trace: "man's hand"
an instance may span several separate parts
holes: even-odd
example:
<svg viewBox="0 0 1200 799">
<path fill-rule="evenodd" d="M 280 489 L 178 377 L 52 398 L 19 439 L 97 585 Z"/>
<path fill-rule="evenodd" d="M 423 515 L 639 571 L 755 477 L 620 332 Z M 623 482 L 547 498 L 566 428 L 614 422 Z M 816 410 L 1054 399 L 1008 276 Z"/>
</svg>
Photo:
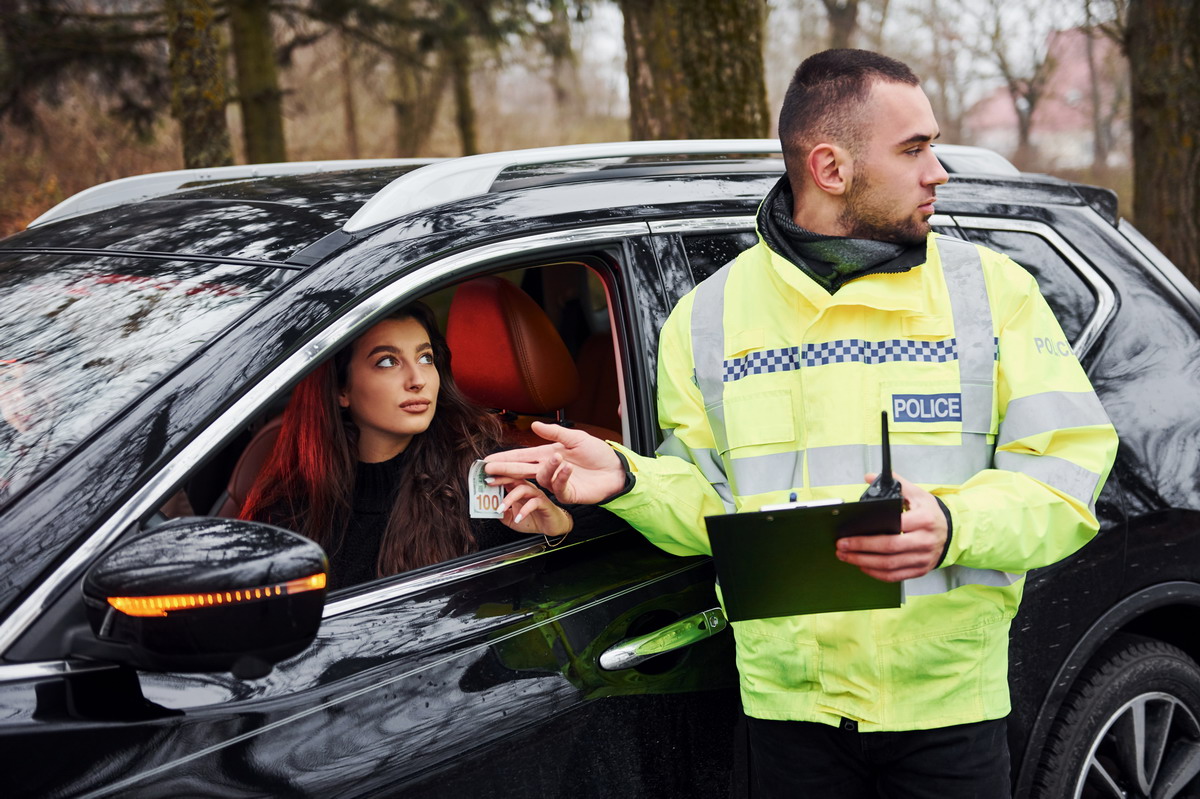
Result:
<svg viewBox="0 0 1200 799">
<path fill-rule="evenodd" d="M 552 443 L 540 446 L 494 453 L 486 457 L 485 473 L 501 479 L 510 478 L 533 479 L 544 489 L 549 491 L 561 501 L 570 504 L 596 504 L 621 491 L 625 483 L 625 471 L 615 451 L 603 441 L 587 433 L 553 424 L 534 422 L 532 428 L 534 433 Z"/>
<path fill-rule="evenodd" d="M 881 581 L 894 582 L 921 577 L 936 567 L 944 549 L 948 533 L 947 520 L 937 501 L 932 494 L 897 475 L 903 496 L 910 508 L 901 514 L 901 535 L 883 534 L 842 538 L 837 543 L 837 555 L 839 559 L 857 566 L 866 574 Z M 872 483 L 877 475 L 868 473 L 865 477 L 867 483 Z"/>
</svg>

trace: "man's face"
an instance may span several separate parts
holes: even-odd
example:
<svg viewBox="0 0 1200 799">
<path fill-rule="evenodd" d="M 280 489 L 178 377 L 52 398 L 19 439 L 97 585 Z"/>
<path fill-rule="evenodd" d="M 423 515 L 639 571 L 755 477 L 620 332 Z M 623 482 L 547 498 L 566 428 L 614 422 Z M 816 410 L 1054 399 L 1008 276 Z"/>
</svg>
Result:
<svg viewBox="0 0 1200 799">
<path fill-rule="evenodd" d="M 940 133 L 929 102 L 921 87 L 877 80 L 871 90 L 863 116 L 865 128 L 861 150 L 853 155 L 853 171 L 840 220 L 845 236 L 912 244 L 922 243 L 930 230 L 929 217 L 934 213 L 935 187 L 946 182 L 948 177 L 929 145 Z"/>
</svg>

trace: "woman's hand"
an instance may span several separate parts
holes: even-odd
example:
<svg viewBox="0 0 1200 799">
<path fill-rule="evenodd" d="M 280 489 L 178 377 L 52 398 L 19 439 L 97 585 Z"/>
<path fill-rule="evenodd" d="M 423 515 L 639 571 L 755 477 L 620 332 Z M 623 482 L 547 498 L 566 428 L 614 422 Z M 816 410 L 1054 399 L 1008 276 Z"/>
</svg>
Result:
<svg viewBox="0 0 1200 799">
<path fill-rule="evenodd" d="M 564 535 L 573 528 L 573 520 L 570 514 L 550 500 L 542 490 L 527 480 L 510 477 L 493 477 L 490 484 L 507 486 L 508 491 L 500 506 L 502 523 L 514 530 L 523 533 L 556 536 Z"/>
</svg>

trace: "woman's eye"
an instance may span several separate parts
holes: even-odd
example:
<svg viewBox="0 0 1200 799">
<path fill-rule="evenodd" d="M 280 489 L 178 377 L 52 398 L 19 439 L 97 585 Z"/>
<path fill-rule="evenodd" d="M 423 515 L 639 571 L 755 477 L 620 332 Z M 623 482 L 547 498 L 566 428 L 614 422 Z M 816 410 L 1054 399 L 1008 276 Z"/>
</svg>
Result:
<svg viewBox="0 0 1200 799">
<path fill-rule="evenodd" d="M 418 362 L 422 364 L 428 365 L 432 365 L 434 363 L 432 353 L 426 353 L 418 357 Z"/>
<path fill-rule="evenodd" d="M 395 358 L 391 356 L 384 356 L 376 362 L 376 367 L 389 368 L 394 366 L 398 363 Z"/>
</svg>

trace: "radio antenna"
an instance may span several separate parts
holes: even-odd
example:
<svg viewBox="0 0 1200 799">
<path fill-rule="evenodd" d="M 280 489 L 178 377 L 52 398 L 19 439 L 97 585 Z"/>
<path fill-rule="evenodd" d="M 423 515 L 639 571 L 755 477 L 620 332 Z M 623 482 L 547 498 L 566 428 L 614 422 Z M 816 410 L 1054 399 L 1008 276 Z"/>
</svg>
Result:
<svg viewBox="0 0 1200 799">
<path fill-rule="evenodd" d="M 861 496 L 859 500 L 885 499 L 902 498 L 901 486 L 892 473 L 890 451 L 890 444 L 888 426 L 888 415 L 886 411 L 881 411 L 881 436 L 882 462 L 881 469 L 874 482 L 870 484 Z"/>
</svg>

